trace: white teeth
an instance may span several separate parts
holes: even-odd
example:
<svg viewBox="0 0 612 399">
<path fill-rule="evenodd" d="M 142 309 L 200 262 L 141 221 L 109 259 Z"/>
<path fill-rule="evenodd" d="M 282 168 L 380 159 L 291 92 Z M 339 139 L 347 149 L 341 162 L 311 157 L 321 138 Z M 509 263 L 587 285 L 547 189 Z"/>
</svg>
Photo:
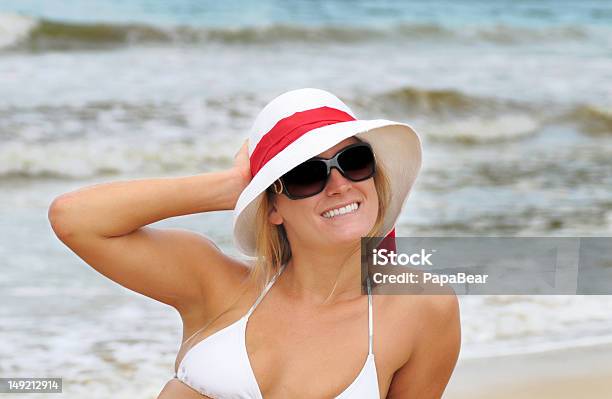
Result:
<svg viewBox="0 0 612 399">
<path fill-rule="evenodd" d="M 327 211 L 321 215 L 326 218 L 330 218 L 334 217 L 338 215 L 342 215 L 347 213 L 351 213 L 358 209 L 358 207 L 359 207 L 357 203 L 353 203 L 343 207 L 328 211 Z"/>
</svg>

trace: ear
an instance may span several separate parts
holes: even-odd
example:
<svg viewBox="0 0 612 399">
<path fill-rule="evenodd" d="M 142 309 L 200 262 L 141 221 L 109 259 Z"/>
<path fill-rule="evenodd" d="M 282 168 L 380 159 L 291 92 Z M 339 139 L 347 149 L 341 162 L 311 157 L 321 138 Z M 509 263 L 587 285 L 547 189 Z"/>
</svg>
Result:
<svg viewBox="0 0 612 399">
<path fill-rule="evenodd" d="M 270 223 L 277 225 L 281 225 L 283 222 L 283 218 L 279 211 L 277 210 L 276 203 L 276 199 L 274 199 L 270 210 L 268 215 L 268 219 Z"/>
</svg>

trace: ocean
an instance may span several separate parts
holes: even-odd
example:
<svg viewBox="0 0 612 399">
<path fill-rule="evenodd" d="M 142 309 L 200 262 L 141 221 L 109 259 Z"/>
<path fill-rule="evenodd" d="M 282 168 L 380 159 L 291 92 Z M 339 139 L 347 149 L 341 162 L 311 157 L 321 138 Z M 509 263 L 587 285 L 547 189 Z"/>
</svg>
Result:
<svg viewBox="0 0 612 399">
<path fill-rule="evenodd" d="M 0 1 L 0 266 L 0 377 L 63 377 L 65 398 L 155 398 L 172 373 L 181 337 L 181 319 L 174 309 L 120 287 L 94 271 L 55 238 L 47 220 L 47 209 L 54 196 L 90 184 L 121 179 L 195 174 L 229 167 L 259 110 L 277 94 L 300 87 L 326 88 L 344 100 L 360 118 L 387 118 L 410 123 L 423 137 L 423 169 L 397 225 L 397 235 L 568 236 L 612 236 L 612 2 L 606 1 L 385 1 L 237 1 L 230 4 L 203 0 L 61 1 Z M 612 296 L 517 296 L 460 296 L 463 337 L 461 359 L 612 342 Z M 223 250 L 238 256 L 231 239 L 231 211 L 167 219 L 155 225 L 190 228 L 210 236 Z"/>
</svg>

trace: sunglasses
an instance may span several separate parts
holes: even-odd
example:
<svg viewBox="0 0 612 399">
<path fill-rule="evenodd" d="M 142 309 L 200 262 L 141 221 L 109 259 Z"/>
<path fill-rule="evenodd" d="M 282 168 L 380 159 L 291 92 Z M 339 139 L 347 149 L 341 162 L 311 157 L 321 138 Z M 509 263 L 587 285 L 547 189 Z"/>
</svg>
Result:
<svg viewBox="0 0 612 399">
<path fill-rule="evenodd" d="M 348 146 L 342 149 L 329 159 L 314 157 L 297 166 L 279 178 L 271 188 L 277 195 L 283 193 L 292 200 L 301 199 L 316 195 L 324 189 L 331 173 L 331 169 L 335 168 L 347 179 L 354 182 L 362 181 L 374 176 L 376 171 L 374 154 L 369 144 L 365 142 L 360 142 Z M 277 189 L 277 183 L 281 185 Z"/>
</svg>

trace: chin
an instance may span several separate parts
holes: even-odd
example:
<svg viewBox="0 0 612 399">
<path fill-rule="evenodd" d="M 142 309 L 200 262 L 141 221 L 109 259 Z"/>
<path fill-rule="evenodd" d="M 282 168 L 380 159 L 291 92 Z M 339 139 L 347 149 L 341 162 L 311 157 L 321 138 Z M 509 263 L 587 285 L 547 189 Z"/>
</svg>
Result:
<svg viewBox="0 0 612 399">
<path fill-rule="evenodd" d="M 330 234 L 328 242 L 331 242 L 337 245 L 346 244 L 352 244 L 361 240 L 361 238 L 367 235 L 371 229 L 371 226 L 356 226 L 349 228 L 341 229 L 341 231 L 335 232 L 330 232 Z"/>
<path fill-rule="evenodd" d="M 317 225 L 316 229 L 319 233 L 320 238 L 326 242 L 335 245 L 348 245 L 356 242 L 360 242 L 361 238 L 365 236 L 370 232 L 376 221 L 376 214 L 370 214 L 371 210 L 363 208 L 357 215 L 345 217 L 340 217 L 336 220 L 327 220 L 322 217 L 317 220 Z"/>
</svg>

